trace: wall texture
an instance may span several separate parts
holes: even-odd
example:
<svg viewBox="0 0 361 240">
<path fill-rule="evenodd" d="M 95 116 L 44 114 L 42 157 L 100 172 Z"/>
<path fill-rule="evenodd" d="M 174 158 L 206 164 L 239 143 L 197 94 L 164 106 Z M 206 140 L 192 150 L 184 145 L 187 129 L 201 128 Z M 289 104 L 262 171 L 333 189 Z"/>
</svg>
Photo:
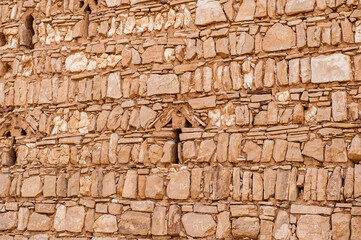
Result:
<svg viewBox="0 0 361 240">
<path fill-rule="evenodd" d="M 361 3 L 356 0 L 166 0 L 159 1 L 131 0 L 8 0 L 0 3 L 0 240 L 66 240 L 167 239 L 187 239 L 332 240 L 361 239 L 361 97 Z"/>
</svg>

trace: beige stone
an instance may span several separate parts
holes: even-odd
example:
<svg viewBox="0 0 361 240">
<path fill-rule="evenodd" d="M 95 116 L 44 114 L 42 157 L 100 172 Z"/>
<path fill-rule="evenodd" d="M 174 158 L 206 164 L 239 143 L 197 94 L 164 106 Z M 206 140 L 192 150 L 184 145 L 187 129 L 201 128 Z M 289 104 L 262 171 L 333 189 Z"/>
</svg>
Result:
<svg viewBox="0 0 361 240">
<path fill-rule="evenodd" d="M 329 217 L 326 217 L 318 215 L 302 215 L 299 219 L 297 223 L 297 229 L 296 233 L 299 240 L 314 239 L 327 240 L 329 237 L 330 225 L 330 221 Z"/>
<path fill-rule="evenodd" d="M 348 151 L 348 158 L 353 161 L 355 162 L 359 162 L 361 159 L 361 139 L 358 134 L 352 139 L 350 147 Z"/>
<path fill-rule="evenodd" d="M 263 40 L 262 46 L 264 51 L 270 52 L 275 51 L 286 50 L 291 48 L 295 46 L 296 42 L 296 36 L 293 30 L 289 27 L 285 25 L 279 24 L 281 23 L 276 23 L 268 30 Z"/>
<path fill-rule="evenodd" d="M 349 56 L 342 54 L 337 53 L 330 55 L 322 55 L 315 57 L 311 57 L 311 73 L 312 71 L 311 82 L 314 83 L 322 83 L 338 81 L 345 81 L 352 80 L 352 73 L 350 60 Z"/>
<path fill-rule="evenodd" d="M 120 218 L 119 221 L 119 233 L 123 234 L 142 235 L 148 235 L 151 229 L 151 217 L 149 213 L 145 213 L 130 211 L 126 211 L 128 212 L 123 213 Z"/>
<path fill-rule="evenodd" d="M 70 232 L 81 232 L 84 225 L 85 211 L 85 210 L 83 206 L 72 206 L 74 207 L 69 207 L 66 212 L 66 216 L 65 220 L 66 224 L 66 230 Z"/>
<path fill-rule="evenodd" d="M 41 180 L 39 176 L 34 176 L 24 179 L 21 190 L 21 193 L 23 197 L 35 197 L 40 195 L 42 191 L 42 184 Z"/>
<path fill-rule="evenodd" d="M 180 88 L 177 76 L 174 74 L 159 75 L 157 74 L 151 74 L 149 78 L 147 80 L 147 96 L 157 95 L 164 94 L 172 94 L 179 93 Z"/>
<path fill-rule="evenodd" d="M 216 145 L 212 139 L 210 140 L 205 140 L 201 142 L 199 149 L 197 160 L 199 162 L 210 162 L 216 150 Z"/>
<path fill-rule="evenodd" d="M 182 216 L 182 223 L 187 234 L 191 236 L 192 237 L 206 237 L 214 234 L 216 230 L 216 223 L 210 214 L 206 214 L 190 213 L 186 213 L 186 214 Z"/>
<path fill-rule="evenodd" d="M 174 199 L 187 199 L 189 195 L 190 181 L 190 173 L 187 171 L 181 171 L 179 172 L 172 173 L 169 175 L 170 179 L 167 186 L 167 194 L 169 198 Z"/>
<path fill-rule="evenodd" d="M 288 0 L 286 4 L 285 10 L 286 14 L 291 15 L 299 13 L 312 11 L 314 9 L 315 1 L 316 0 Z"/>
<path fill-rule="evenodd" d="M 332 214 L 331 218 L 332 226 L 332 238 L 336 240 L 345 240 L 349 239 L 350 235 L 350 228 L 351 216 L 350 214 L 340 213 L 334 213 L 336 214 Z"/>
<path fill-rule="evenodd" d="M 223 211 L 217 215 L 217 222 L 216 237 L 219 238 L 227 238 L 230 236 L 231 232 L 231 226 L 230 217 L 230 213 L 226 211 Z"/>
<path fill-rule="evenodd" d="M 9 193 L 11 181 L 10 176 L 7 174 L 0 174 L 0 197 L 6 197 L 10 194 Z"/>
<path fill-rule="evenodd" d="M 17 226 L 18 215 L 17 212 L 7 211 L 9 212 L 4 213 L 0 213 L 0 230 L 2 231 L 6 230 L 10 230 L 16 228 Z"/>
<path fill-rule="evenodd" d="M 240 217 L 232 221 L 232 233 L 233 237 L 238 238 L 246 238 L 257 239 L 260 229 L 259 219 L 254 217 Z"/>
<path fill-rule="evenodd" d="M 30 231 L 45 231 L 50 230 L 50 226 L 51 220 L 46 214 L 40 214 L 33 212 L 30 216 L 27 228 Z"/>
<path fill-rule="evenodd" d="M 149 175 L 151 176 L 147 176 L 146 181 L 145 191 L 145 195 L 147 198 L 162 199 L 164 195 L 164 187 L 163 178 L 159 176 L 155 175 Z"/>
<path fill-rule="evenodd" d="M 106 214 L 102 215 L 95 221 L 93 226 L 94 230 L 94 232 L 107 233 L 113 233 L 117 232 L 118 228 L 117 225 L 117 221 L 116 216 L 109 214 Z"/>
<path fill-rule="evenodd" d="M 274 225 L 273 235 L 275 239 L 289 239 L 291 235 L 291 227 L 289 221 L 289 216 L 287 212 L 280 209 L 275 220 Z"/>
<path fill-rule="evenodd" d="M 152 218 L 152 226 L 151 230 L 153 235 L 166 235 L 167 233 L 166 214 L 166 207 L 162 207 L 158 206 L 160 207 L 155 207 Z"/>
<path fill-rule="evenodd" d="M 198 25 L 206 25 L 211 24 L 217 22 L 221 22 L 226 21 L 226 17 L 220 4 L 218 1 L 210 0 L 198 0 L 197 3 L 196 13 L 195 24 Z"/>
</svg>

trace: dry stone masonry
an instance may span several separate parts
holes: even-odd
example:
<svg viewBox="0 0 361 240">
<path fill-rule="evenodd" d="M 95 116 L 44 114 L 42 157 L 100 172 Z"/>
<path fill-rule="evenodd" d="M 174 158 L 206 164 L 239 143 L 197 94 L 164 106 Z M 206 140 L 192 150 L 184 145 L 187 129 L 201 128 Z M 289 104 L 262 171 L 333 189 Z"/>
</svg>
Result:
<svg viewBox="0 0 361 240">
<path fill-rule="evenodd" d="M 361 240 L 361 2 L 357 0 L 23 0 L 4 0 L 0 5 L 0 240 L 50 240 L 193 239 L 326 240 Z"/>
</svg>

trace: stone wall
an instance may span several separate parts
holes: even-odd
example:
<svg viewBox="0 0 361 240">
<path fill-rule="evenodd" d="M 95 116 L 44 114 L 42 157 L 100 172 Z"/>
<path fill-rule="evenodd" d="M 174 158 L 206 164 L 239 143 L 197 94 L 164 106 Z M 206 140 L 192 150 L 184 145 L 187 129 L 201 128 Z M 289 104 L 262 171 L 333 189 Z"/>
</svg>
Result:
<svg viewBox="0 0 361 240">
<path fill-rule="evenodd" d="M 132 0 L 7 0 L 0 3 L 0 240 L 91 239 L 95 240 L 136 239 L 189 239 L 330 240 L 361 239 L 361 66 L 361 2 L 354 0 L 166 0 L 159 1 Z"/>
</svg>

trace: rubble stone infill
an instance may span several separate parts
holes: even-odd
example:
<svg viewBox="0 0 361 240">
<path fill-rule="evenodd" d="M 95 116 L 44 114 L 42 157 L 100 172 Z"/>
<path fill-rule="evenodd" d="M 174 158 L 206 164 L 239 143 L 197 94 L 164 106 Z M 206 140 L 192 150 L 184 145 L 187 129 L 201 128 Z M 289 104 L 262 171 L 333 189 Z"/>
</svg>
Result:
<svg viewBox="0 0 361 240">
<path fill-rule="evenodd" d="M 361 240 L 361 2 L 357 0 L 20 0 L 4 0 L 0 5 L 0 240 L 57 240 L 188 239 L 328 240 Z"/>
</svg>

